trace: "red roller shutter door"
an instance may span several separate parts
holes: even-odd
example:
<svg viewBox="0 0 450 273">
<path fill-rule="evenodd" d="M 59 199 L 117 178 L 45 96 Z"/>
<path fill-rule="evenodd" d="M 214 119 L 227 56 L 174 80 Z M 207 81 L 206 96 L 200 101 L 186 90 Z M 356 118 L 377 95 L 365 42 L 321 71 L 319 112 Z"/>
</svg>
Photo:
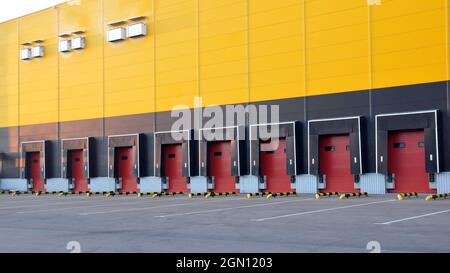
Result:
<svg viewBox="0 0 450 273">
<path fill-rule="evenodd" d="M 187 182 L 186 178 L 182 174 L 183 155 L 182 150 L 182 144 L 171 144 L 169 145 L 163 145 L 163 164 L 165 176 L 169 178 L 169 186 L 166 192 L 189 192 L 187 186 Z"/>
<path fill-rule="evenodd" d="M 231 145 L 230 141 L 223 141 L 221 142 L 210 142 L 208 152 L 209 164 L 210 176 L 214 177 L 214 192 L 238 192 L 235 186 L 235 178 L 231 174 Z"/>
<path fill-rule="evenodd" d="M 86 179 L 84 177 L 84 161 L 83 150 L 70 150 L 68 153 L 68 161 L 70 162 L 71 172 L 71 177 L 74 181 L 74 187 L 73 192 L 87 192 L 89 191 L 88 187 L 88 183 Z"/>
<path fill-rule="evenodd" d="M 260 169 L 261 175 L 267 177 L 267 186 L 264 192 L 291 192 L 290 178 L 287 174 L 286 161 L 286 140 L 283 138 L 282 138 L 264 142 L 261 142 L 260 161 Z"/>
<path fill-rule="evenodd" d="M 436 191 L 429 188 L 428 176 L 425 167 L 425 159 L 424 130 L 415 130 L 413 131 L 395 131 L 389 133 L 388 146 L 388 169 L 390 174 L 395 174 L 395 189 L 390 190 L 388 191 L 397 193 L 406 192 L 435 193 Z"/>
<path fill-rule="evenodd" d="M 122 187 L 121 192 L 138 192 L 137 183 L 137 179 L 133 173 L 133 147 L 117 147 L 116 150 L 116 157 L 118 161 L 118 177 L 122 179 Z"/>
<path fill-rule="evenodd" d="M 29 178 L 33 179 L 33 185 L 32 190 L 35 192 L 45 192 L 45 183 L 44 179 L 41 179 L 41 166 L 40 162 L 41 158 L 40 156 L 40 152 L 29 152 L 26 154 L 29 173 Z"/>
<path fill-rule="evenodd" d="M 343 192 L 347 193 L 359 192 L 359 190 L 354 188 L 354 179 L 351 173 L 350 160 L 350 139 L 349 135 L 325 135 L 320 137 L 319 146 L 320 173 L 326 176 L 326 189 L 320 190 L 323 192 Z"/>
</svg>

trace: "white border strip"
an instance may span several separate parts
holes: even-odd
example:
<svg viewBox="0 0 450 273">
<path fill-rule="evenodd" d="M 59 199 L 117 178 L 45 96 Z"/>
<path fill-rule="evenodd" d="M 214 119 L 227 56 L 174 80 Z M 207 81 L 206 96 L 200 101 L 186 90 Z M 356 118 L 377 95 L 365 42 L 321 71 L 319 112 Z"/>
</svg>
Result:
<svg viewBox="0 0 450 273">
<path fill-rule="evenodd" d="M 308 147 L 308 172 L 309 176 L 311 174 L 310 169 L 311 165 L 310 158 L 310 123 L 318 122 L 335 121 L 344 120 L 357 119 L 358 121 L 359 149 L 359 155 L 360 171 L 360 175 L 362 175 L 363 174 L 362 169 L 362 154 L 361 147 L 362 149 L 361 136 L 361 116 L 351 116 L 349 117 L 329 118 L 323 119 L 319 119 L 309 120 L 308 123 L 308 130 L 307 128 L 308 139 L 307 143 Z"/>
<path fill-rule="evenodd" d="M 41 143 L 43 144 L 43 148 L 44 166 L 44 173 L 43 171 L 44 177 L 42 178 L 46 179 L 46 151 L 45 146 L 46 140 L 40 140 L 36 141 L 29 141 L 21 142 L 20 147 L 20 162 L 22 165 L 23 159 L 23 144 L 30 144 L 37 143 Z M 24 173 L 25 172 L 26 164 L 26 163 L 19 169 L 23 169 Z M 25 177 L 25 173 L 24 174 Z"/>
<path fill-rule="evenodd" d="M 188 130 L 184 130 L 170 131 L 163 131 L 155 132 L 153 133 L 154 137 L 153 141 L 154 151 L 153 149 L 154 161 L 154 173 L 152 174 L 156 175 L 156 143 L 155 138 L 156 140 L 156 135 L 163 134 L 165 134 L 177 132 L 179 133 L 184 132 L 188 132 L 188 158 L 187 162 L 188 164 L 188 168 L 189 178 L 191 175 L 190 156 L 190 152 L 191 146 L 190 148 L 191 135 L 190 133 L 192 129 Z M 162 154 L 162 148 L 161 150 L 161 156 Z"/>
<path fill-rule="evenodd" d="M 108 164 L 107 168 L 108 176 L 109 178 L 110 159 L 109 153 L 110 145 L 110 138 L 121 137 L 136 136 L 137 140 L 136 148 L 137 152 L 137 177 L 140 177 L 140 152 L 139 133 L 135 133 L 136 134 L 113 135 L 109 136 L 108 137 L 108 149 L 107 153 L 108 159 Z M 114 155 L 115 157 L 115 152 Z M 114 176 L 113 178 L 115 178 Z"/>
<path fill-rule="evenodd" d="M 241 173 L 240 164 L 240 149 L 239 145 L 240 143 L 239 126 L 228 126 L 224 127 L 204 128 L 199 129 L 198 132 L 198 138 L 199 140 L 198 147 L 199 145 L 198 150 L 199 154 L 198 155 L 199 159 L 198 163 L 199 163 L 198 175 L 200 176 L 201 172 L 201 148 L 200 141 L 203 140 L 201 133 L 202 131 L 213 130 L 221 130 L 232 129 L 236 129 L 237 133 L 237 146 L 238 144 L 237 150 L 237 154 L 238 160 L 237 158 L 238 166 L 238 175 L 239 177 Z M 208 155 L 206 159 L 207 161 L 208 157 Z"/>
<path fill-rule="evenodd" d="M 297 160 L 296 133 L 296 121 L 291 121 L 287 122 L 270 123 L 256 124 L 251 124 L 249 127 L 249 135 L 250 149 L 249 164 L 250 162 L 249 170 L 249 174 L 252 175 L 252 166 L 253 168 L 252 159 L 252 127 L 270 126 L 275 125 L 288 125 L 292 124 L 293 128 L 294 142 L 294 162 L 295 174 L 297 177 Z"/>
<path fill-rule="evenodd" d="M 430 114 L 434 113 L 435 119 L 435 127 L 436 145 L 436 149 L 437 173 L 440 173 L 439 151 L 438 126 L 438 119 L 437 114 L 439 110 L 436 109 L 434 110 L 417 111 L 407 112 L 393 113 L 383 114 L 379 114 L 375 116 L 375 146 L 376 152 L 375 150 L 376 158 L 376 172 L 378 175 L 378 139 L 377 135 L 378 129 L 378 118 L 380 117 L 397 116 L 405 115 L 424 114 Z"/>
<path fill-rule="evenodd" d="M 89 142 L 89 137 L 83 137 L 79 138 L 75 138 L 61 139 L 61 178 L 63 178 L 64 180 L 63 173 L 63 152 L 64 142 L 67 141 L 86 140 L 87 144 L 87 166 L 87 171 L 88 177 L 86 178 L 90 178 L 90 168 L 89 149 L 90 151 Z M 108 163 L 108 169 L 109 167 L 109 161 Z M 66 162 L 67 164 L 69 163 L 67 162 Z M 109 160 L 109 155 L 108 158 Z"/>
</svg>

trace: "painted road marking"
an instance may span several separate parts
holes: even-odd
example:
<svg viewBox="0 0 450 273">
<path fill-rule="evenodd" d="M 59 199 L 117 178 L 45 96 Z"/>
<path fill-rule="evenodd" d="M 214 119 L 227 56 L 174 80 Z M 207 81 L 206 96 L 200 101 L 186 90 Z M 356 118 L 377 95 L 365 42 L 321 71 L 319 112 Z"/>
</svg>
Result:
<svg viewBox="0 0 450 273">
<path fill-rule="evenodd" d="M 138 202 L 134 201 L 132 202 L 123 202 L 110 204 L 106 204 L 92 205 L 86 204 L 86 206 L 73 206 L 57 208 L 52 209 L 25 211 L 20 211 L 16 213 L 21 214 L 30 214 L 34 213 L 47 212 L 65 210 L 80 209 L 87 208 L 106 207 L 115 205 L 116 204 L 120 206 L 121 205 L 133 205 L 142 204 L 142 202 Z M 129 200 L 127 201 L 131 201 L 133 200 Z"/>
<path fill-rule="evenodd" d="M 246 198 L 242 198 L 240 199 L 219 199 L 221 200 L 213 199 L 199 199 L 195 201 L 194 202 L 191 198 L 189 201 L 191 202 L 187 203 L 181 203 L 179 204 L 188 205 L 193 205 L 209 203 L 216 203 L 232 201 L 242 201 L 248 202 L 252 201 Z M 87 215 L 115 213 L 131 211 L 137 211 L 149 209 L 153 208 L 155 207 L 146 207 L 144 208 L 137 208 L 129 209 L 115 210 L 103 211 L 87 213 L 82 213 L 78 215 L 81 215 L 85 216 Z M 170 201 L 166 203 L 172 204 L 170 203 L 173 202 L 173 200 L 167 199 L 160 199 L 158 200 Z M 173 207 L 170 205 L 166 205 L 164 206 L 159 206 L 162 207 Z M 160 203 L 165 203 L 163 202 L 157 202 Z"/>
<path fill-rule="evenodd" d="M 11 197 L 8 199 L 0 199 L 1 200 L 0 205 L 21 204 L 30 204 L 35 203 L 41 201 L 49 201 L 74 200 L 93 200 L 92 198 L 86 197 L 85 199 L 72 197 L 58 197 L 54 196 L 48 197 L 44 196 L 40 197 L 34 196 L 27 199 L 23 197 Z"/>
<path fill-rule="evenodd" d="M 450 212 L 450 210 L 443 210 L 445 211 L 440 211 L 432 213 L 425 214 L 411 217 L 400 219 L 387 222 L 381 223 L 376 223 L 374 224 L 381 225 L 389 225 L 395 223 L 412 220 L 416 219 L 421 218 L 432 216 L 444 213 Z"/>
<path fill-rule="evenodd" d="M 17 209 L 25 208 L 44 207 L 57 205 L 74 204 L 79 204 L 87 201 L 70 202 L 64 201 L 66 202 L 59 202 L 45 203 L 25 205 L 18 206 L 0 207 L 0 210 L 4 210 Z M 90 203 L 95 203 L 93 202 L 87 202 Z"/>
<path fill-rule="evenodd" d="M 316 200 L 313 198 L 306 198 L 308 199 L 295 200 L 279 202 L 263 203 L 256 204 L 252 205 L 241 206 L 224 208 L 207 210 L 196 211 L 184 213 L 180 213 L 161 215 L 155 216 L 153 217 L 162 218 L 191 215 L 215 212 L 219 212 L 238 209 L 243 208 L 248 208 L 266 206 L 282 204 L 289 203 L 307 201 L 312 200 Z"/>
<path fill-rule="evenodd" d="M 90 199 L 76 200 L 70 201 L 59 199 L 58 202 L 53 202 L 49 203 L 47 202 L 35 203 L 26 205 L 14 206 L 4 207 L 0 207 L 0 210 L 21 209 L 24 208 L 47 207 L 48 206 L 72 204 L 97 204 L 100 202 L 104 202 L 105 205 L 110 204 L 108 205 L 121 204 L 125 202 L 123 201 L 131 201 L 131 200 L 135 201 L 137 199 L 116 199 L 110 198 L 112 199 Z M 162 203 L 163 199 L 158 199 L 160 200 L 152 200 L 148 202 Z M 145 199 L 142 199 L 141 203 L 145 203 Z"/>
<path fill-rule="evenodd" d="M 251 221 L 255 221 L 259 222 L 278 219 L 291 217 L 305 215 L 325 212 L 339 210 L 358 207 L 367 206 L 375 204 L 378 204 L 391 202 L 395 202 L 398 200 L 382 200 L 384 201 L 380 201 L 367 203 L 352 205 L 338 207 L 332 208 L 315 210 L 291 214 L 282 215 L 264 218 L 255 219 L 251 219 Z"/>
<path fill-rule="evenodd" d="M 136 200 L 142 200 L 135 204 L 147 204 L 147 202 L 156 203 L 170 203 L 176 200 L 187 200 L 182 198 L 174 198 L 148 199 L 144 198 L 140 199 L 131 198 L 119 198 L 111 197 L 107 199 L 105 198 L 97 198 L 88 197 L 85 199 L 77 199 L 69 201 L 66 199 L 52 199 L 40 200 L 46 202 L 41 202 L 37 199 L 30 203 L 26 203 L 22 205 L 16 206 L 11 206 L 15 204 L 14 202 L 9 203 L 10 206 L 5 207 L 0 206 L 0 210 L 9 210 L 18 209 L 35 208 L 44 207 L 57 205 L 74 204 L 96 204 L 100 202 L 105 202 L 104 205 L 111 204 L 109 205 L 121 204 L 125 201 Z M 213 203 L 216 202 L 241 201 L 252 201 L 246 198 L 238 198 L 234 199 L 229 198 L 225 199 L 194 199 L 190 200 L 194 204 L 209 202 Z M 56 202 L 49 202 L 47 201 L 58 201 Z M 22 200 L 25 201 L 32 201 L 30 200 Z"/>
<path fill-rule="evenodd" d="M 102 214 L 119 213 L 123 212 L 138 211 L 154 209 L 159 208 L 175 207 L 180 206 L 185 206 L 193 204 L 191 203 L 180 203 L 176 204 L 166 205 L 158 206 L 154 206 L 141 208 L 125 209 L 120 209 L 107 211 L 91 212 L 82 213 L 78 213 L 78 215 L 85 216 Z"/>
</svg>

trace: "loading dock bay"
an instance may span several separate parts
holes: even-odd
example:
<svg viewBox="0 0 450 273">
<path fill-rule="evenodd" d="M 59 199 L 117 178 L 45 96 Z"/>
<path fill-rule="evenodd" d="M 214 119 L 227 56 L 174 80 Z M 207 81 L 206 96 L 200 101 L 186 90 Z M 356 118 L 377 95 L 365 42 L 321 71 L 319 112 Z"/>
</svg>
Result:
<svg viewBox="0 0 450 273">
<path fill-rule="evenodd" d="M 397 201 L 393 193 L 382 196 L 373 196 L 341 200 L 335 197 L 316 199 L 310 195 L 302 195 L 269 199 L 258 197 L 248 199 L 244 195 L 224 197 L 206 198 L 200 197 L 189 199 L 185 196 L 167 196 L 158 198 L 129 196 L 116 196 L 112 197 L 98 196 L 71 195 L 63 197 L 52 195 L 37 196 L 29 195 L 0 195 L 0 252 L 70 252 L 65 248 L 70 241 L 80 242 L 82 252 L 291 252 L 370 252 L 365 248 L 370 241 L 379 241 L 382 252 L 450 252 L 450 199 L 425 201 L 424 196 Z"/>
</svg>

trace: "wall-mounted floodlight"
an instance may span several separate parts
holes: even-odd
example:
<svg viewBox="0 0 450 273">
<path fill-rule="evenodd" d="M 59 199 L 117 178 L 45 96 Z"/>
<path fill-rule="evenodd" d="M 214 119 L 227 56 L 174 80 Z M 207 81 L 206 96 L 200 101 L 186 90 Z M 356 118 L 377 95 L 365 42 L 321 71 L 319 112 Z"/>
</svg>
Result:
<svg viewBox="0 0 450 273">
<path fill-rule="evenodd" d="M 126 37 L 126 29 L 124 28 L 117 28 L 109 30 L 108 30 L 107 34 L 107 38 L 108 42 L 116 42 L 124 40 Z"/>
<path fill-rule="evenodd" d="M 59 51 L 62 52 L 69 52 L 71 49 L 71 41 L 69 40 L 61 40 L 59 43 Z"/>
<path fill-rule="evenodd" d="M 136 23 L 138 24 L 129 25 L 127 28 L 127 37 L 132 38 L 141 37 L 147 35 L 147 25 L 143 23 Z"/>
<path fill-rule="evenodd" d="M 25 48 L 20 51 L 20 59 L 23 60 L 27 60 L 31 59 L 31 49 L 29 48 Z"/>
<path fill-rule="evenodd" d="M 34 58 L 40 58 L 44 56 L 44 47 L 42 46 L 36 46 L 31 48 L 31 56 Z"/>
<path fill-rule="evenodd" d="M 85 49 L 85 38 L 83 37 L 78 37 L 71 40 L 71 48 L 75 50 Z"/>
</svg>

